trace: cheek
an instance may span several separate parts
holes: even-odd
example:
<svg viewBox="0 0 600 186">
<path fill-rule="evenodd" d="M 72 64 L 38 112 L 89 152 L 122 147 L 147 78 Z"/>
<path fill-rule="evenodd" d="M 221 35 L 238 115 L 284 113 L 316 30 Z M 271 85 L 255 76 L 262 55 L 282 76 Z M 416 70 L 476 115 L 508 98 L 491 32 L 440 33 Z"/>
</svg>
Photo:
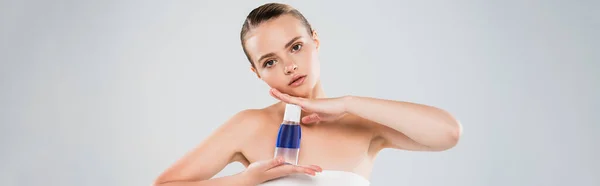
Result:
<svg viewBox="0 0 600 186">
<path fill-rule="evenodd" d="M 285 79 L 283 76 L 275 72 L 270 72 L 276 69 L 271 69 L 271 71 L 266 73 L 264 73 L 264 75 L 262 79 L 265 83 L 271 87 L 276 88 L 280 88 L 287 84 L 281 79 Z"/>
<path fill-rule="evenodd" d="M 308 67 L 311 71 L 310 73 L 314 74 L 315 73 L 319 73 L 320 68 L 320 64 L 317 53 L 315 50 L 313 50 L 308 53 L 307 60 L 307 69 Z"/>
<path fill-rule="evenodd" d="M 318 59 L 315 51 L 313 50 L 306 50 L 301 54 L 296 57 L 296 61 L 298 61 L 302 63 L 301 66 L 302 67 L 306 70 L 313 70 L 314 67 L 318 66 Z"/>
</svg>

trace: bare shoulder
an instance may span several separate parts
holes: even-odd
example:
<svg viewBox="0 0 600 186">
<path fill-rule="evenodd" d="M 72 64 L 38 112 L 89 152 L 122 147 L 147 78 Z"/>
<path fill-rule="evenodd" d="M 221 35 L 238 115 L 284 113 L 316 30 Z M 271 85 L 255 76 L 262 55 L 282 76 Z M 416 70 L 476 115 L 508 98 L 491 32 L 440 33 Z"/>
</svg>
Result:
<svg viewBox="0 0 600 186">
<path fill-rule="evenodd" d="M 212 135 L 217 135 L 221 136 L 225 135 L 232 138 L 230 139 L 246 139 L 253 136 L 255 132 L 259 131 L 262 126 L 264 122 L 263 121 L 268 117 L 268 113 L 265 109 L 267 108 L 259 108 L 257 109 L 248 109 L 242 110 L 234 114 L 215 131 L 214 131 Z M 239 144 L 243 146 L 245 144 Z"/>
<path fill-rule="evenodd" d="M 228 121 L 223 125 L 229 125 L 239 127 L 245 127 L 250 126 L 255 123 L 256 123 L 256 119 L 260 119 L 261 117 L 262 109 L 246 109 L 240 111 L 236 113 L 228 119 Z"/>
<path fill-rule="evenodd" d="M 258 129 L 262 126 L 260 126 L 268 115 L 266 113 L 264 108 L 260 109 L 248 109 L 242 110 L 236 113 L 232 116 L 224 123 L 220 126 L 220 130 L 215 131 L 215 133 L 223 132 L 224 133 L 229 133 L 230 135 L 234 135 L 238 137 L 238 138 L 244 136 L 244 134 L 251 134 L 251 132 Z"/>
<path fill-rule="evenodd" d="M 275 104 L 267 107 L 261 108 L 251 109 L 247 109 L 240 111 L 235 114 L 225 122 L 220 128 L 222 129 L 215 131 L 218 132 L 229 133 L 229 135 L 235 135 L 238 140 L 242 137 L 251 137 L 255 135 L 260 132 L 264 125 L 268 123 L 277 115 L 273 114 L 277 112 L 276 106 Z"/>
</svg>

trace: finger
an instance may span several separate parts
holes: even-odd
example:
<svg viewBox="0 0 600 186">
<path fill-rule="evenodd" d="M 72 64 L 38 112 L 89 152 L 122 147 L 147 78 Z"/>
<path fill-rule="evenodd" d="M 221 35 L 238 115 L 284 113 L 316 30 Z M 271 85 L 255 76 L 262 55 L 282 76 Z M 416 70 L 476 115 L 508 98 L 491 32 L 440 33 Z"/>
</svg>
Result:
<svg viewBox="0 0 600 186">
<path fill-rule="evenodd" d="M 272 88 L 270 91 L 270 94 L 275 98 L 287 103 L 290 103 L 291 99 L 291 96 L 290 96 L 286 94 L 282 93 L 276 89 Z"/>
<path fill-rule="evenodd" d="M 302 167 L 308 168 L 311 169 L 316 172 L 322 172 L 323 170 L 320 166 L 314 165 L 303 165 Z"/>
<path fill-rule="evenodd" d="M 321 120 L 319 116 L 317 115 L 319 114 L 314 113 L 308 116 L 303 117 L 302 120 L 303 123 L 312 123 L 317 122 Z"/>
<path fill-rule="evenodd" d="M 277 157 L 270 160 L 269 160 L 263 163 L 260 168 L 263 170 L 268 170 L 270 169 L 281 165 L 284 164 L 283 158 L 281 157 Z"/>
<path fill-rule="evenodd" d="M 277 99 L 281 100 L 277 94 L 278 93 L 275 93 L 276 90 L 275 89 L 271 89 L 269 92 L 271 96 Z"/>
<path fill-rule="evenodd" d="M 267 179 L 273 179 L 293 174 L 298 174 L 296 173 L 312 175 L 314 176 L 316 173 L 316 171 L 310 168 L 299 166 L 292 165 L 288 164 L 283 164 L 285 165 L 278 166 L 271 169 L 265 172 L 267 177 Z"/>
<path fill-rule="evenodd" d="M 275 88 L 271 88 L 270 90 L 270 94 L 274 97 L 278 99 L 282 99 L 281 97 L 283 93 L 282 93 L 276 89 Z"/>
<path fill-rule="evenodd" d="M 302 107 L 303 105 L 303 100 L 300 98 L 292 96 L 288 94 L 282 93 L 276 89 L 272 88 L 270 91 L 270 94 L 275 98 L 279 100 L 284 102 L 298 105 Z"/>
</svg>

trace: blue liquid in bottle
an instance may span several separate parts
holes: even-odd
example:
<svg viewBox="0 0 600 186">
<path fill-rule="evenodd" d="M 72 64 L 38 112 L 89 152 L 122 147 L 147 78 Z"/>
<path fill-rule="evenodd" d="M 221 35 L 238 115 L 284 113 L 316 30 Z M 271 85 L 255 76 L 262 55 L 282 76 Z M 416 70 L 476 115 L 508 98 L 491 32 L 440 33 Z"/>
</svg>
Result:
<svg viewBox="0 0 600 186">
<path fill-rule="evenodd" d="M 298 157 L 300 148 L 301 134 L 301 127 L 299 121 L 300 119 L 301 109 L 298 105 L 287 104 L 284 116 L 284 120 L 280 126 L 276 142 L 275 157 L 283 157 L 285 163 L 296 165 L 298 164 Z"/>
<path fill-rule="evenodd" d="M 300 147 L 301 129 L 300 125 L 284 123 L 280 125 L 276 147 L 281 148 L 286 148 L 297 149 Z"/>
</svg>

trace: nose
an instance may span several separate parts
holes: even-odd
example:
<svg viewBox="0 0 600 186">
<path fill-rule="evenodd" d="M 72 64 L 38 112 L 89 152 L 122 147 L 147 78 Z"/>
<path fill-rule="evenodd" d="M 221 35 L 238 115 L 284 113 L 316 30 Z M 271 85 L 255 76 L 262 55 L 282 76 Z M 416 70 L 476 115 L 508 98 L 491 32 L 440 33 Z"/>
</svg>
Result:
<svg viewBox="0 0 600 186">
<path fill-rule="evenodd" d="M 294 72 L 298 69 L 298 66 L 294 63 L 293 62 L 289 63 L 289 64 L 285 66 L 284 71 L 286 75 L 292 74 Z"/>
</svg>

